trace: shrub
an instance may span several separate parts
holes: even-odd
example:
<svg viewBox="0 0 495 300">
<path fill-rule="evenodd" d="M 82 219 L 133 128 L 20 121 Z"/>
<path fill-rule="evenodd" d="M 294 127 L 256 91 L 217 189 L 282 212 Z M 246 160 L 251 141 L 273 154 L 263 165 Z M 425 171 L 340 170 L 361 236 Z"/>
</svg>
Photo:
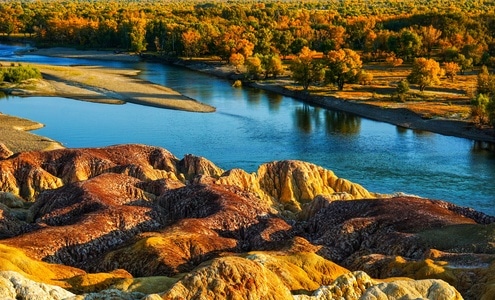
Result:
<svg viewBox="0 0 495 300">
<path fill-rule="evenodd" d="M 33 67 L 29 66 L 18 66 L 16 67 L 2 68 L 0 78 L 4 81 L 15 83 L 19 83 L 25 80 L 35 78 L 35 79 L 42 78 L 41 72 L 37 69 Z"/>
</svg>

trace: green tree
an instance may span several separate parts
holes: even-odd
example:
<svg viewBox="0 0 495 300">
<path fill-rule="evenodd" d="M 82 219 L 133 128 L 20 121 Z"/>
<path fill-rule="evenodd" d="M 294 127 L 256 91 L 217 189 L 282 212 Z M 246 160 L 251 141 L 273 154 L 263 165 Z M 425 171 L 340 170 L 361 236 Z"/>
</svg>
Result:
<svg viewBox="0 0 495 300">
<path fill-rule="evenodd" d="M 467 71 L 468 71 L 472 70 L 473 64 L 473 59 L 471 58 L 467 58 L 462 54 L 458 54 L 456 59 L 454 60 L 459 64 L 460 68 L 460 72 L 462 76 Z"/>
<path fill-rule="evenodd" d="M 279 76 L 277 75 L 283 74 L 284 70 L 282 62 L 279 56 L 277 55 L 272 54 L 268 54 L 261 57 L 261 61 L 263 69 L 265 74 L 265 78 L 268 78 L 270 74 L 274 77 Z"/>
<path fill-rule="evenodd" d="M 484 94 L 488 96 L 495 96 L 495 75 L 489 73 L 488 69 L 486 66 L 482 66 L 481 71 L 477 76 L 477 94 Z"/>
<path fill-rule="evenodd" d="M 471 117 L 473 118 L 473 122 L 478 125 L 484 125 L 492 123 L 491 120 L 493 120 L 493 112 L 491 113 L 492 117 L 490 119 L 490 108 L 493 107 L 493 100 L 488 95 L 482 94 L 477 94 L 475 98 L 471 102 Z"/>
<path fill-rule="evenodd" d="M 439 63 L 432 59 L 427 59 L 422 57 L 415 59 L 413 64 L 411 73 L 408 75 L 407 79 L 410 83 L 417 84 L 421 92 L 428 86 L 435 85 L 440 83 L 440 77 L 442 73 Z"/>
<path fill-rule="evenodd" d="M 259 55 L 255 55 L 255 56 L 250 57 L 245 61 L 247 75 L 251 78 L 256 79 L 258 79 L 261 73 L 262 74 L 263 72 L 262 61 Z"/>
<path fill-rule="evenodd" d="M 291 50 L 290 46 L 294 40 L 294 38 L 292 34 L 289 30 L 285 30 L 283 31 L 276 31 L 274 34 L 274 41 L 276 49 L 278 50 L 284 59 L 287 55 L 291 54 Z"/>
<path fill-rule="evenodd" d="M 329 52 L 326 57 L 326 61 L 325 82 L 335 84 L 339 90 L 343 90 L 345 83 L 354 83 L 358 81 L 362 72 L 362 62 L 359 55 L 354 51 L 350 49 L 347 48 L 343 49 L 335 50 Z"/>
<path fill-rule="evenodd" d="M 302 85 L 305 92 L 309 87 L 312 84 L 322 81 L 325 73 L 323 65 L 319 61 L 315 59 L 316 54 L 317 55 L 316 51 L 311 50 L 307 47 L 303 47 L 297 58 L 293 60 L 290 66 L 290 70 L 292 71 L 292 77 L 294 81 Z"/>
<path fill-rule="evenodd" d="M 420 52 L 422 45 L 421 37 L 417 33 L 412 30 L 408 29 L 403 29 L 400 33 L 398 40 L 398 45 L 397 54 L 405 60 L 409 60 L 418 55 Z"/>
</svg>

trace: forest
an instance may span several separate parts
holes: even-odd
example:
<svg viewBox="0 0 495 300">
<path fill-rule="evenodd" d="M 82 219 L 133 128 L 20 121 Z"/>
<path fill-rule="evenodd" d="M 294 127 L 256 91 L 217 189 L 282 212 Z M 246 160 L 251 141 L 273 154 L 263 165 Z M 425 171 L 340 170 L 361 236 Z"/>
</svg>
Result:
<svg viewBox="0 0 495 300">
<path fill-rule="evenodd" d="M 418 84 L 420 90 L 437 83 L 440 73 L 454 81 L 457 75 L 485 66 L 483 77 L 478 80 L 478 90 L 484 97 L 472 100 L 479 106 L 477 113 L 486 114 L 478 119 L 488 124 L 495 119 L 495 113 L 490 113 L 495 92 L 495 80 L 488 69 L 495 67 L 495 2 L 479 0 L 446 1 L 404 0 L 245 1 L 162 1 L 158 0 L 138 1 L 125 0 L 111 1 L 94 0 L 90 1 L 0 1 L 0 35 L 7 38 L 29 38 L 39 46 L 67 46 L 92 49 L 110 49 L 169 57 L 214 57 L 238 67 L 245 67 L 249 76 L 256 78 L 279 75 L 283 59 L 290 58 L 294 79 L 306 89 L 317 82 L 333 83 L 340 91 L 346 83 L 371 80 L 362 70 L 362 63 L 383 62 L 393 66 L 410 63 L 413 71 L 402 84 L 403 89 L 409 83 Z"/>
</svg>

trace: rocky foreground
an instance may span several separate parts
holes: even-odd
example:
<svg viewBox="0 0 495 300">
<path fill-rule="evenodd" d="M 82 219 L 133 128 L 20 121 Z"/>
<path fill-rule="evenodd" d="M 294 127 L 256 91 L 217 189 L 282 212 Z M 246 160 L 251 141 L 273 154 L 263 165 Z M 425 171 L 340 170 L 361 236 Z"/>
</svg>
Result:
<svg viewBox="0 0 495 300">
<path fill-rule="evenodd" d="M 13 154 L 4 149 L 0 164 L 0 298 L 7 299 L 414 299 L 495 299 L 495 218 L 473 210 L 441 201 L 402 196 L 385 197 L 371 193 L 359 185 L 337 177 L 332 171 L 301 161 L 280 161 L 261 165 L 256 173 L 249 174 L 239 169 L 224 171 L 206 159 L 189 154 L 180 160 L 164 149 L 141 145 L 122 145 L 104 148 L 69 149 Z"/>
</svg>

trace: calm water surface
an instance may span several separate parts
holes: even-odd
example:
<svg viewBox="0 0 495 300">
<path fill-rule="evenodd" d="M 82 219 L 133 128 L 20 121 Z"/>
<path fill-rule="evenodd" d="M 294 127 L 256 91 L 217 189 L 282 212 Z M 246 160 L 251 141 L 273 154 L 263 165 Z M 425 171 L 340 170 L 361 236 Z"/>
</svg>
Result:
<svg viewBox="0 0 495 300">
<path fill-rule="evenodd" d="M 208 158 L 223 169 L 242 168 L 253 173 L 261 163 L 275 160 L 296 159 L 311 162 L 332 170 L 339 176 L 361 184 L 370 191 L 385 193 L 402 192 L 437 199 L 443 199 L 464 206 L 468 206 L 495 216 L 495 154 L 482 150 L 477 150 L 469 140 L 403 129 L 391 125 L 306 105 L 291 98 L 248 88 L 232 88 L 230 82 L 179 68 L 148 63 L 101 62 L 39 57 L 32 55 L 20 57 L 5 55 L 10 60 L 23 60 L 57 64 L 99 64 L 115 67 L 138 68 L 142 71 L 141 78 L 174 88 L 190 97 L 217 107 L 217 112 L 205 114 L 166 110 L 131 104 L 119 105 L 97 104 L 59 98 L 37 97 L 26 98 L 12 97 L 0 99 L 0 112 L 19 116 L 45 123 L 46 127 L 34 132 L 59 141 L 68 147 L 87 147 L 104 146 L 123 143 L 140 143 L 164 147 L 180 158 L 185 154 L 190 153 Z"/>
</svg>

